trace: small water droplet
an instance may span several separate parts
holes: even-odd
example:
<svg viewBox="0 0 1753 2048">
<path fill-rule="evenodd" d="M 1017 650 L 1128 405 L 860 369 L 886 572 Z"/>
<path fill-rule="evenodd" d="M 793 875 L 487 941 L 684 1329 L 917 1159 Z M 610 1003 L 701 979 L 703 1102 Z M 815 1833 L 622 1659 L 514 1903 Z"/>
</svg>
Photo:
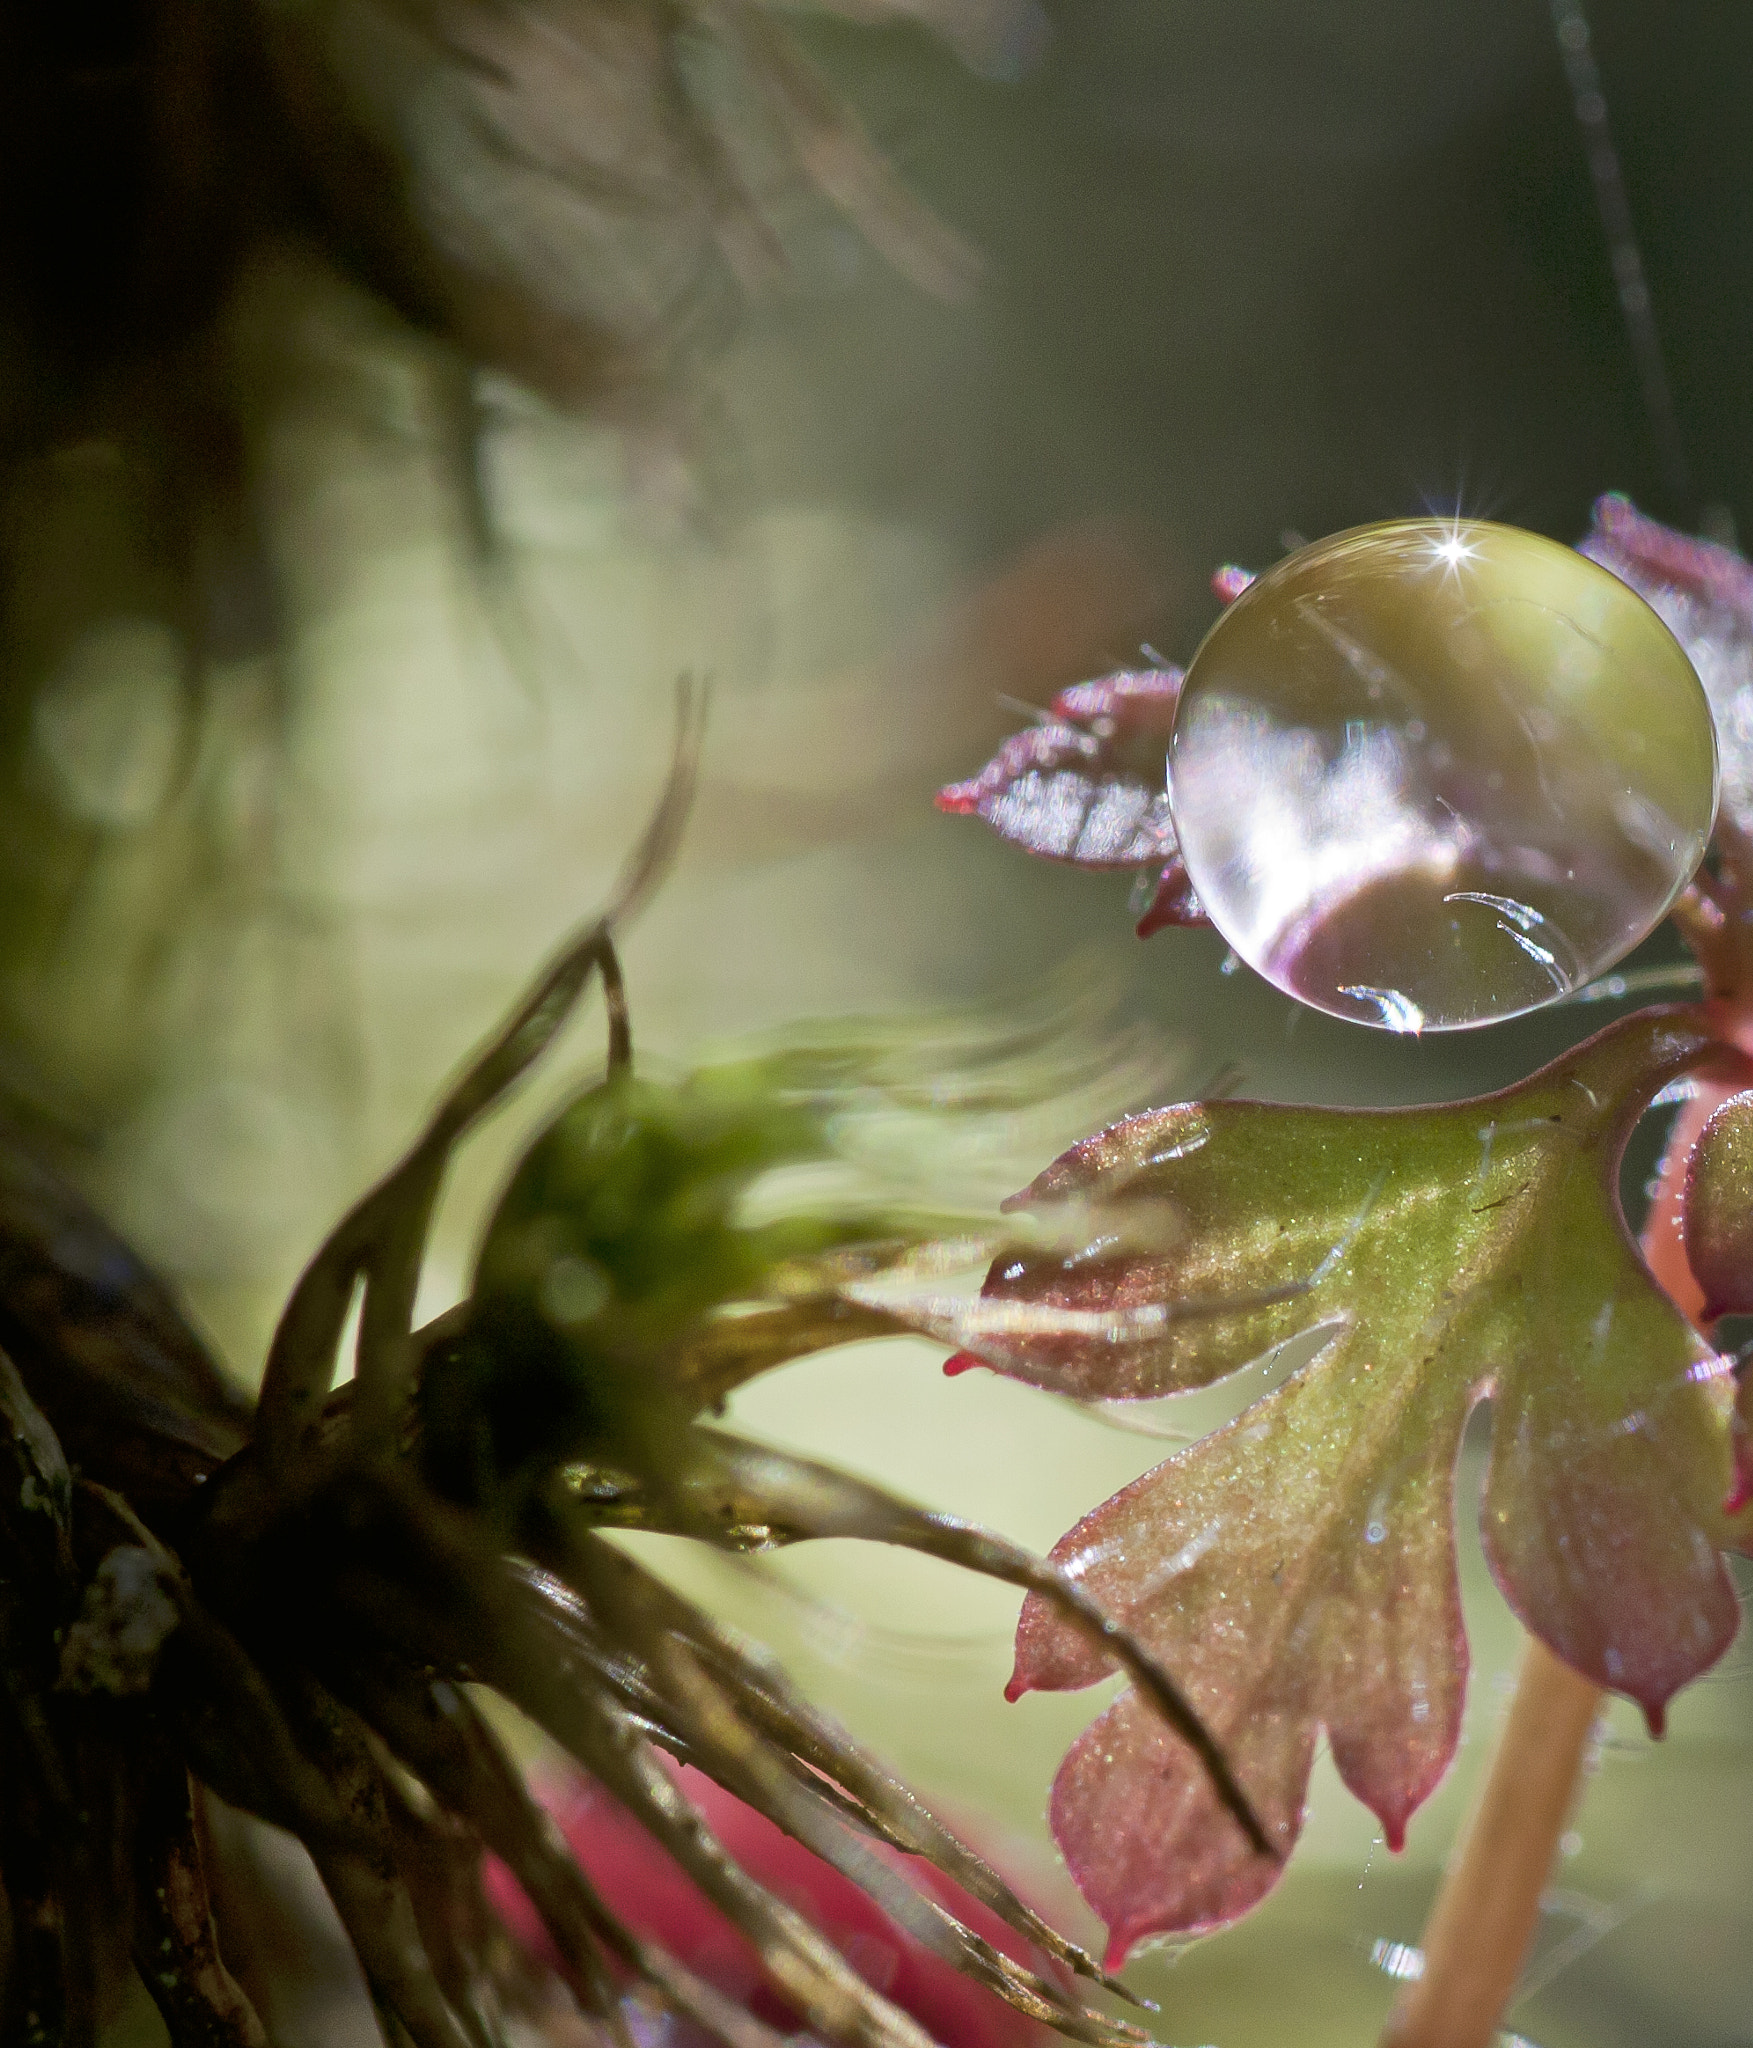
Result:
<svg viewBox="0 0 1753 2048">
<path fill-rule="evenodd" d="M 1555 542 L 1493 523 L 1409 520 L 1353 530 L 1291 555 L 1240 593 L 1208 635 L 1187 673 L 1171 748 L 1170 787 L 1180 849 L 1203 907 L 1242 960 L 1287 993 L 1329 1013 L 1400 1032 L 1468 1027 L 1535 1009 L 1594 980 L 1655 928 L 1698 863 L 1714 821 L 1718 766 L 1709 707 L 1687 656 L 1652 610 L 1605 569 Z"/>
<path fill-rule="evenodd" d="M 1419 1948 L 1402 1942 L 1379 1939 L 1372 1944 L 1369 1961 L 1379 1970 L 1391 1978 L 1402 1981 L 1415 1981 L 1423 1975 L 1425 1957 Z"/>
</svg>

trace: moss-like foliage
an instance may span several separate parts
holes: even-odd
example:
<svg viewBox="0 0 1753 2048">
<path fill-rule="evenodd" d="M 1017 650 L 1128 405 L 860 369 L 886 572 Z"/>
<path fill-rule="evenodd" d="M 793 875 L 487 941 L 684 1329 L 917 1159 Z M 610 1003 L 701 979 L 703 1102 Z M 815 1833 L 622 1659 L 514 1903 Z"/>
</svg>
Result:
<svg viewBox="0 0 1753 2048">
<path fill-rule="evenodd" d="M 999 1536 L 713 1425 L 725 1392 L 785 1358 L 900 1324 L 843 1292 L 946 1225 L 898 1179 L 838 1156 L 852 1108 L 908 1094 L 956 1092 L 905 1033 L 835 1034 L 664 1084 L 636 1077 L 614 934 L 674 851 L 698 728 L 687 717 L 671 787 L 606 914 L 567 946 L 460 1074 L 402 1160 L 340 1220 L 299 1278 L 276 1331 L 256 1407 L 237 1397 L 165 1291 L 79 1201 L 0 1147 L 0 1928 L 0 2037 L 85 2048 L 130 1954 L 178 2048 L 264 2048 L 255 2002 L 304 1959 L 258 1957 L 248 1986 L 230 1975 L 213 1909 L 250 1882 L 198 1821 L 208 1792 L 299 1837 L 341 1920 L 390 2038 L 432 2048 L 581 2036 L 627 2048 L 655 2006 L 735 2048 L 781 2048 L 782 2034 L 625 1921 L 558 1840 L 476 1702 L 485 1687 L 544 1731 L 754 1951 L 786 2026 L 842 2048 L 930 2048 L 924 2028 L 715 1837 L 672 1765 L 689 1764 L 867 1895 L 886 1925 L 978 1987 L 1004 2038 L 1043 2021 L 1096 2048 L 1127 2048 L 1143 2035 L 1075 1996 L 1072 1979 L 1119 1988 L 764 1659 L 604 1539 L 611 1526 L 663 1531 L 731 1549 L 846 1535 L 922 1550 L 1038 1594 L 1126 1671 L 1191 1747 L 1250 1840 L 1265 1833 L 1172 1676 L 1061 1570 Z M 413 1313 L 433 1209 L 456 1144 L 540 1058 L 593 979 L 609 1010 L 608 1077 L 570 1105 L 526 1155 L 490 1224 L 470 1295 L 423 1327 Z M 511 1954 L 480 1890 L 486 1850 L 513 1875 L 545 1929 L 559 1974 Z M 334 1385 L 356 1304 L 352 1380 Z"/>
</svg>

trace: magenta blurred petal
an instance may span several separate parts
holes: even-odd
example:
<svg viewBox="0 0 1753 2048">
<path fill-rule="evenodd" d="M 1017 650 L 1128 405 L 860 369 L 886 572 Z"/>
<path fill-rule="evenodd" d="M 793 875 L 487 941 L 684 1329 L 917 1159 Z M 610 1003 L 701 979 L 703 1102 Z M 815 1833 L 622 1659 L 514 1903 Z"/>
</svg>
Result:
<svg viewBox="0 0 1753 2048">
<path fill-rule="evenodd" d="M 678 1781 L 733 1859 L 825 1934 L 866 1981 L 917 2019 L 944 2048 L 1021 2048 L 1040 2039 L 1042 2030 L 897 1929 L 865 1893 L 754 1810 L 690 1767 L 677 1769 Z M 756 2016 L 790 2034 L 803 2022 L 768 1986 L 753 1947 L 695 1889 L 627 1813 L 597 1787 L 576 1776 L 537 1788 L 587 1875 L 613 1900 L 617 1916 L 640 1937 L 655 1941 L 722 1992 L 746 2004 Z M 878 1848 L 880 1854 L 997 1948 L 1035 1968 L 1040 1960 L 994 1915 L 921 1860 Z M 503 1866 L 488 1860 L 488 1895 L 520 1942 L 550 1964 L 558 1960 L 535 1912 Z"/>
</svg>

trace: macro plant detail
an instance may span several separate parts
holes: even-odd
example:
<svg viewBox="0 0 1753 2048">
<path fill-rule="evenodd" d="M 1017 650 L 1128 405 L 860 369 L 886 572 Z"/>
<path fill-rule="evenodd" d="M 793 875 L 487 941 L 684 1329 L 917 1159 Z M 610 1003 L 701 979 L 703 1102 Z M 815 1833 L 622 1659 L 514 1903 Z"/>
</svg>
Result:
<svg viewBox="0 0 1753 2048">
<path fill-rule="evenodd" d="M 1749 1547 L 1747 1421 L 1735 1412 L 1737 1364 L 1709 1343 L 1709 1324 L 1748 1301 L 1750 925 L 1753 570 L 1726 550 L 1674 534 L 1608 497 L 1584 546 L 1670 625 L 1709 701 L 1721 762 L 1722 806 L 1709 859 L 1688 882 L 1704 836 L 1616 949 L 1549 979 L 1548 1000 L 1579 993 L 1669 905 L 1698 959 L 1704 1002 L 1632 1013 L 1515 1087 L 1475 1101 L 1385 1112 L 1200 1101 L 1133 1115 L 1066 1152 L 1011 1205 L 1019 1212 L 1074 1208 L 1090 1225 L 1077 1254 L 1001 1255 L 981 1296 L 1037 1318 L 1014 1335 L 982 1334 L 957 1359 L 1088 1401 L 1145 1399 L 1210 1384 L 1298 1339 L 1281 1384 L 1084 1518 L 1052 1555 L 1175 1667 L 1280 1845 L 1296 1836 L 1315 1740 L 1324 1729 L 1343 1781 L 1379 1815 L 1391 1847 L 1453 1758 L 1468 1663 L 1454 1565 L 1455 1468 L 1468 1411 L 1489 1399 L 1493 1434 L 1480 1523 L 1492 1574 L 1531 1633 L 1572 1674 L 1638 1701 L 1658 1733 L 1667 1700 L 1723 1654 L 1740 1617 L 1721 1551 Z M 1194 920 L 1220 897 L 1177 840 L 1175 813 L 1188 798 L 1178 714 L 1199 678 L 1199 662 L 1067 691 L 977 777 L 940 797 L 1035 853 L 1100 868 L 1150 868 L 1157 899 L 1139 929 Z M 1146 1936 L 1221 1926 L 1259 1899 L 1282 1867 L 1255 1857 L 1123 1694 L 1072 1747 L 1052 1791 L 1051 1824 L 1079 1885 L 1110 1928 L 1110 1967 Z M 1514 833 L 1494 843 L 1488 814 L 1528 741 L 1511 714 L 1551 691 L 1574 710 L 1575 686 L 1500 642 L 1503 774 L 1477 777 L 1457 835 L 1539 879 Z M 1012 1692 L 1087 1686 L 1108 1670 L 1031 1601 L 1020 1620 Z M 1641 1248 L 1621 1212 L 1617 1175 L 1626 1138 L 1648 1106 L 1682 1097 Z M 1334 632 L 1336 691 L 1446 685 L 1441 663 L 1381 665 L 1364 639 Z M 1551 809 L 1549 843 L 1576 828 L 1582 859 L 1616 862 L 1605 820 L 1629 774 Z M 1508 984 L 1558 918 L 1510 915 L 1526 891 L 1498 879 L 1464 891 L 1498 909 Z M 1645 671 L 1669 658 L 1628 590 L 1632 643 L 1603 641 L 1604 667 L 1643 648 Z M 1348 1012 L 1389 1029 L 1419 1028 L 1424 998 Z M 1385 951 L 1415 974 L 1428 956 L 1389 917 Z M 1231 839 L 1246 839 L 1248 797 L 1239 782 L 1228 795 Z M 1335 543 L 1320 543 L 1274 574 L 1330 567 Z M 1097 826 L 1114 818 L 1150 820 L 1149 844 Z M 1434 1020 L 1475 1023 L 1498 1012 L 1477 983 L 1473 1013 Z M 1259 585 L 1228 570 L 1216 582 L 1227 601 Z M 1552 1852 L 1550 1839 L 1531 1849 L 1535 1896 Z M 1669 774 L 1692 741 L 1683 733 L 1656 771 Z M 1659 748 L 1660 714 L 1645 700 L 1644 733 Z M 1514 1979 L 1522 1928 L 1497 1995 Z"/>
<path fill-rule="evenodd" d="M 1200 1308 L 1148 1340 L 986 1339 L 978 1355 L 1015 1378 L 1087 1399 L 1145 1399 L 1210 1384 L 1307 1331 L 1322 1344 L 1277 1390 L 1092 1513 L 1057 1545 L 1054 1557 L 1177 1669 L 1282 1843 L 1296 1836 L 1318 1727 L 1325 1729 L 1341 1777 L 1379 1816 L 1391 1848 L 1454 1757 L 1467 1663 L 1454 1558 L 1454 1473 L 1468 1412 L 1491 1399 L 1494 1445 L 1481 1513 L 1487 1556 L 1526 1625 L 1582 1672 L 1641 1701 L 1655 1726 L 1670 1695 L 1722 1653 L 1739 1612 L 1718 1548 L 1730 1469 L 1724 1378 L 1729 1371 L 1649 1278 L 1621 1224 L 1613 1182 L 1627 1129 L 1662 1086 L 1722 1054 L 1711 1034 L 1679 1011 L 1629 1019 L 1513 1090 L 1439 1110 L 1351 1112 L 1220 1101 L 1137 1115 L 1075 1148 L 1040 1177 L 1019 1203 L 1086 1202 L 1097 1231 L 1087 1260 L 1008 1259 L 986 1283 L 989 1298 L 1099 1313 L 1177 1300 Z M 1279 1867 L 1254 1855 L 1128 1700 L 1098 1719 L 1068 1757 L 1053 1792 L 1053 1828 L 1083 1889 L 1110 1927 L 1110 1966 L 1146 1935 L 1221 1925 L 1262 1895 Z M 1032 1604 L 1023 1611 L 1012 1692 L 1089 1685 L 1108 1670 Z M 1148 1254 L 1103 1254 L 1103 1205 L 1151 1204 L 1180 1225 Z M 1272 1306 L 1222 1312 L 1223 1297 L 1276 1293 Z"/>
<path fill-rule="evenodd" d="M 1009 739 L 978 776 L 940 791 L 938 807 L 954 814 L 980 816 L 1003 837 L 1031 852 L 1087 868 L 1135 873 L 1146 879 L 1152 866 L 1160 868 L 1138 928 L 1141 937 L 1166 924 L 1208 924 L 1181 860 L 1161 771 L 1183 679 L 1179 668 L 1119 672 L 1056 694 L 1045 717 Z"/>
<path fill-rule="evenodd" d="M 1528 505 L 1580 504 L 1578 476 L 1655 482 L 1624 415 L 1633 367 L 1667 504 L 1733 533 L 1733 403 L 1706 389 L 1734 301 L 1709 220 L 1651 249 L 1632 231 L 1731 179 L 1706 133 L 1734 133 L 1718 71 L 1665 83 L 1712 43 L 1603 10 L 1600 66 L 1582 0 L 1553 0 L 1563 81 L 1526 24 L 1367 8 L 1246 20 L 1033 0 L 116 0 L 95 10 L 15 9 L 0 30 L 6 95 L 8 800 L 0 815 L 0 2040 L 273 2043 L 320 1942 L 277 1952 L 247 1939 L 250 1907 L 320 1917 L 345 1971 L 348 2043 L 1007 2048 L 1046 2025 L 1104 2048 L 1139 2042 L 1108 1997 L 1130 1948 L 1160 1932 L 1220 1927 L 1270 1888 L 1299 1839 L 1310 1756 L 1330 1746 L 1396 1845 L 1453 1753 L 1468 1671 L 1455 1581 L 1477 1471 L 1487 1555 L 1534 1634 L 1498 1759 L 1547 1744 L 1455 1857 L 1420 1951 L 1444 2031 L 1389 2024 L 1395 2048 L 1482 2048 L 1498 2024 L 1604 1687 L 1657 1726 L 1735 1630 L 1723 1553 L 1748 1546 L 1753 1378 L 1721 1323 L 1753 1311 L 1753 567 L 1606 498 L 1576 553 L 1456 519 L 1335 537 L 1260 575 L 1220 571 L 1228 674 L 1148 664 L 1058 689 L 1144 634 L 1222 532 L 1445 452 L 1467 420 L 1470 472 L 1533 478 Z M 1685 981 L 1625 950 L 1665 916 L 1696 960 L 1697 1002 L 1623 1017 L 1500 1095 L 1404 1112 L 1291 1107 L 1166 1093 L 1083 1042 L 1075 1114 L 1029 1029 L 913 1022 L 784 1032 L 677 1072 L 645 1056 L 792 979 L 891 999 L 1014 971 L 1038 936 L 980 918 L 987 863 L 954 913 L 910 931 L 933 840 L 879 794 L 928 755 L 935 783 L 998 690 L 1050 707 L 941 802 L 1043 856 L 1128 877 L 1140 936 L 1205 926 L 1243 966 L 1329 1015 L 1412 1036 L 1550 1003 L 1663 1000 Z M 623 1532 L 758 1553 L 821 1535 L 917 1548 L 1014 1588 L 1023 1602 L 1011 1691 L 1129 1685 L 1073 1747 L 1052 1824 L 1109 1947 L 1086 1955 L 770 1658 L 647 1571 Z M 724 1404 L 761 1373 L 867 1337 L 923 1332 L 975 1365 L 1118 1417 L 1207 1384 L 1273 1389 L 1240 1417 L 1095 1508 L 1044 1557 L 754 1439 Z M 606 915 L 570 945 L 424 1125 L 409 1080 L 463 1043 L 446 1035 L 487 979 L 550 934 L 570 875 L 618 850 L 649 687 L 698 664 L 731 700 L 723 782 L 701 807 L 718 909 L 778 843 L 853 876 L 817 930 L 760 892 L 774 981 L 726 916 L 684 992 L 661 975 L 628 1019 L 621 933 L 668 868 L 697 740 Z M 1335 2031 L 1385 1996 L 1376 1959 L 1347 1956 L 1354 1869 L 1306 1843 L 1311 1976 L 1278 1923 L 1195 1960 L 1159 2030 L 1171 2041 Z M 452 1308 L 422 1325 L 455 1152 L 600 992 L 607 1069 L 521 1148 Z M 1668 1812 L 1633 1846 L 1638 1895 L 1689 1913 L 1686 1942 L 1591 1956 L 1619 2040 L 1687 2029 L 1674 1956 L 1746 1917 Z M 152 1264 L 260 1363 L 249 1277 L 322 1246 L 285 1308 L 260 1400 L 248 1396 Z M 948 1168 L 972 1105 L 1039 1174 L 1000 1220 Z M 1378 588 L 1343 610 L 1348 552 L 1372 574 L 1409 547 L 1419 590 L 1385 664 Z M 1635 1247 L 1619 1209 L 1625 1135 L 1673 1112 Z M 1316 742 L 1265 746 L 1276 714 L 1245 673 L 1250 632 L 1296 644 L 1272 678 Z M 1489 686 L 1466 735 L 1395 701 L 1396 677 Z M 971 1714 L 929 1728 L 933 1769 L 997 1791 Z M 1567 83 L 1586 147 L 1567 202 L 1545 133 Z M 1629 172 L 1607 124 L 1617 64 L 1658 49 L 1626 107 Z M 1698 1724 L 1643 1778 L 1683 1798 Z M 325 1225 L 410 1128 L 418 1142 L 324 1239 Z M 1598 1805 L 1567 1884 L 1612 1869 Z M 651 937 L 699 929 L 695 874 Z M 1586 271 L 1592 179 L 1613 291 Z"/>
<path fill-rule="evenodd" d="M 7 1416 L 4 1792 L 0 1864 L 14 1929 L 2 2022 L 8 2040 L 87 2043 L 129 1953 L 176 2044 L 261 2044 L 264 2025 L 227 1966 L 214 1923 L 229 1875 L 200 1816 L 210 1794 L 302 1841 L 353 1945 L 389 2036 L 432 2048 L 484 2048 L 551 2011 L 563 1981 L 591 2029 L 627 2048 L 638 1998 L 741 2048 L 772 2048 L 781 2035 L 616 1915 L 545 1817 L 471 1687 L 487 1689 L 533 1722 L 751 1946 L 781 2010 L 827 2041 L 918 2047 L 929 2038 L 796 1909 L 728 1856 L 660 1753 L 702 1774 L 868 1895 L 899 1936 L 1022 2014 L 1096 2045 L 1142 2038 L 1071 1995 L 1073 1979 L 1119 1988 L 761 1657 L 604 1539 L 610 1528 L 660 1529 L 739 1551 L 834 1534 L 917 1548 L 1038 1594 L 1122 1666 L 1205 1760 L 1242 1827 L 1260 1830 L 1223 1757 L 1169 1674 L 1063 1570 L 990 1533 L 713 1426 L 726 1392 L 790 1357 L 901 1325 L 845 1292 L 953 1221 L 870 1177 L 842 1203 L 755 1198 L 775 1171 L 834 1162 L 840 1112 L 906 1089 L 904 1053 L 842 1032 L 661 1084 L 636 1077 L 614 934 L 667 866 L 685 811 L 699 724 L 685 697 L 680 764 L 610 910 L 569 945 L 458 1080 L 404 1159 L 346 1215 L 311 1261 L 283 1312 L 254 1410 L 212 1361 L 168 1294 L 81 1201 L 8 1152 L 0 1399 Z M 469 1296 L 421 1329 L 412 1311 L 433 1208 L 454 1146 L 543 1053 L 593 978 L 609 1010 L 609 1070 L 536 1140 L 489 1223 Z M 561 1975 L 518 1959 L 481 1892 L 487 1850 L 522 1891 Z M 332 1385 L 354 1309 L 353 1379 Z"/>
</svg>

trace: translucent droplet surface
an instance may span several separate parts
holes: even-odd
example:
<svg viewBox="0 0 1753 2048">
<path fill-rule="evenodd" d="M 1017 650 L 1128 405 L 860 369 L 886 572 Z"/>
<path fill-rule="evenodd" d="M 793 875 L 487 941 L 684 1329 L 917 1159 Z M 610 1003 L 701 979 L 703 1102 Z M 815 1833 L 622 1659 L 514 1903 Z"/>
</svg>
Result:
<svg viewBox="0 0 1753 2048">
<path fill-rule="evenodd" d="M 1511 1017 L 1553 1000 L 1610 968 L 1658 924 L 1701 859 L 1716 815 L 1718 754 L 1706 695 L 1678 642 L 1644 601 L 1605 569 L 1553 541 L 1496 523 L 1406 520 L 1353 529 L 1296 552 L 1245 589 L 1210 631 L 1188 671 L 1169 753 L 1171 801 L 1182 857 L 1210 919 L 1247 964 L 1293 997 L 1334 1015 L 1399 1031 L 1459 1029 Z"/>
</svg>

